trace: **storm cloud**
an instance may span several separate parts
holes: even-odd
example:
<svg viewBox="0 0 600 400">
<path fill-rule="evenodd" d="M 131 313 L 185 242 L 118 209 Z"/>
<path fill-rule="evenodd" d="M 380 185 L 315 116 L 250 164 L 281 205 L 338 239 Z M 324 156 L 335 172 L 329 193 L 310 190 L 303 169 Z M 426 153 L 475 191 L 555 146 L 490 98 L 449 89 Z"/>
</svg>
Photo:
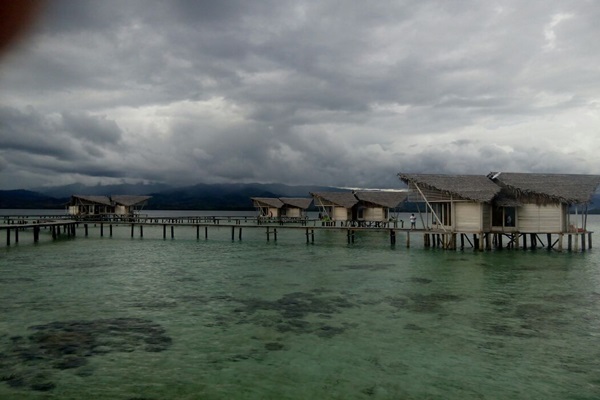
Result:
<svg viewBox="0 0 600 400">
<path fill-rule="evenodd" d="M 46 3 L 31 32 L 0 59 L 0 189 L 21 188 L 82 182 L 88 184 L 149 181 L 179 185 L 222 182 L 271 182 L 366 187 L 400 187 L 397 172 L 485 174 L 489 171 L 599 173 L 600 163 L 595 153 L 600 144 L 596 131 L 600 117 L 600 55 L 597 50 L 600 10 L 594 2 L 511 1 L 491 2 L 461 1 L 378 2 L 304 1 L 226 1 L 58 0 Z"/>
</svg>

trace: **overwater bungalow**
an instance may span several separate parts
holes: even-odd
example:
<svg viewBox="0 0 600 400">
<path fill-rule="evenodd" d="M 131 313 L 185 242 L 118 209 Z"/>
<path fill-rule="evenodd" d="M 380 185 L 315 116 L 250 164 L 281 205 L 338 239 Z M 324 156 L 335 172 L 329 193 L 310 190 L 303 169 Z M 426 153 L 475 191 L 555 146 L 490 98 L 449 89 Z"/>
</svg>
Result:
<svg viewBox="0 0 600 400">
<path fill-rule="evenodd" d="M 453 175 L 419 174 L 402 174 L 398 177 L 409 186 L 409 194 L 408 201 L 419 203 L 425 203 L 425 218 L 421 215 L 421 221 L 424 229 L 435 229 L 450 233 L 460 232 L 465 233 L 475 233 L 479 234 L 491 231 L 491 214 L 492 202 L 500 192 L 500 187 L 483 175 Z"/>
<path fill-rule="evenodd" d="M 275 218 L 279 218 L 281 215 L 280 211 L 283 206 L 283 202 L 278 198 L 256 197 L 252 197 L 253 206 L 258 210 L 260 217 Z"/>
<path fill-rule="evenodd" d="M 131 215 L 143 208 L 143 207 L 152 196 L 115 195 L 109 196 L 100 196 L 72 195 L 68 207 L 68 211 L 69 215 L 82 216 L 107 215 Z"/>
<path fill-rule="evenodd" d="M 409 192 L 403 191 L 355 191 L 354 195 L 359 202 L 355 205 L 356 211 L 356 220 L 361 221 L 368 221 L 381 222 L 388 221 L 393 217 L 392 213 L 399 210 L 407 198 Z"/>
<path fill-rule="evenodd" d="M 88 215 L 95 215 L 112 213 L 113 207 L 111 200 L 108 196 L 98 196 L 76 195 L 72 195 L 68 204 L 68 214 L 77 216 Z"/>
<path fill-rule="evenodd" d="M 473 234 L 473 247 L 480 248 L 491 248 L 494 243 L 496 247 L 503 248 L 502 236 L 508 237 L 508 246 L 519 246 L 521 241 L 526 248 L 529 234 L 531 246 L 535 248 L 545 235 L 545 247 L 562 249 L 564 233 L 568 235 L 569 250 L 571 248 L 572 236 L 575 235 L 575 247 L 580 238 L 582 248 L 586 247 L 584 234 L 588 234 L 591 242 L 591 234 L 586 231 L 587 207 L 600 183 L 600 176 L 593 175 L 540 174 L 492 172 L 486 176 L 470 175 L 439 175 L 399 174 L 400 179 L 409 186 L 409 201 L 425 204 L 425 218 L 422 222 L 424 229 L 437 232 L 436 242 L 441 240 L 442 246 L 452 248 L 456 246 L 456 235 L 461 234 L 461 247 L 466 234 Z M 581 219 L 570 217 L 573 209 L 577 215 L 581 211 Z M 552 239 L 552 235 L 558 235 L 557 239 Z"/>
<path fill-rule="evenodd" d="M 260 217 L 271 218 L 289 218 L 293 219 L 306 217 L 306 211 L 310 206 L 312 202 L 312 198 L 290 198 L 284 197 L 278 198 L 256 197 L 252 197 L 253 206 L 258 210 Z"/>
<path fill-rule="evenodd" d="M 314 198 L 314 203 L 319 209 L 323 217 L 333 221 L 348 221 L 353 220 L 353 207 L 359 202 L 352 192 L 348 191 L 346 192 L 311 192 L 310 195 Z"/>
<path fill-rule="evenodd" d="M 310 198 L 294 198 L 282 197 L 278 199 L 283 203 L 281 210 L 282 217 L 291 218 L 305 218 L 307 209 L 309 208 L 313 200 Z"/>
<path fill-rule="evenodd" d="M 587 209 L 593 195 L 600 184 L 600 175 L 559 174 L 509 173 L 503 172 L 491 172 L 487 177 L 501 188 L 501 193 L 494 205 L 492 213 L 492 231 L 511 231 L 525 233 L 552 233 L 585 232 L 587 223 Z M 577 216 L 581 214 L 581 218 L 571 218 L 571 210 Z"/>
<path fill-rule="evenodd" d="M 127 195 L 111 195 L 110 198 L 114 207 L 114 214 L 119 215 L 131 215 L 142 210 L 147 203 L 151 196 Z"/>
</svg>

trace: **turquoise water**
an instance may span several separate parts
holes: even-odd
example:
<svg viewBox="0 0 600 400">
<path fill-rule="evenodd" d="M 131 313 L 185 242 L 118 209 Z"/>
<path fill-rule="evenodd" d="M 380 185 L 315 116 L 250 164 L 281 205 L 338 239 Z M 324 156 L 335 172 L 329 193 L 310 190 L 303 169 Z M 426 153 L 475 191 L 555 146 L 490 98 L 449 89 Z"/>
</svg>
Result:
<svg viewBox="0 0 600 400">
<path fill-rule="evenodd" d="M 145 228 L 143 238 L 130 238 L 129 227 L 116 227 L 113 237 L 99 237 L 99 227 L 92 227 L 87 239 L 80 228 L 75 239 L 62 238 L 53 242 L 46 232 L 37 246 L 23 233 L 18 245 L 0 250 L 0 399 L 541 399 L 600 399 L 600 259 L 596 251 L 561 254 L 544 250 L 475 252 L 425 249 L 411 235 L 412 248 L 406 249 L 402 234 L 393 248 L 385 234 L 359 233 L 351 246 L 342 232 L 316 232 L 315 243 L 307 245 L 303 231 L 280 231 L 277 242 L 266 242 L 264 231 L 244 229 L 243 240 L 231 240 L 231 228 L 211 228 L 208 240 L 196 240 L 196 229 L 176 228 L 175 239 L 162 240 L 162 228 Z"/>
</svg>

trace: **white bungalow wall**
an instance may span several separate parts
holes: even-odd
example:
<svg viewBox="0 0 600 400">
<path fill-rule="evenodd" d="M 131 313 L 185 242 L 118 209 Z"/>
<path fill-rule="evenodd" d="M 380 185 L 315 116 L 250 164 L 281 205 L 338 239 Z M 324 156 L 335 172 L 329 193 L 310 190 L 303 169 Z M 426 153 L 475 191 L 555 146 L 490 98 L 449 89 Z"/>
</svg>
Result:
<svg viewBox="0 0 600 400">
<path fill-rule="evenodd" d="M 485 213 L 483 211 L 484 205 L 480 203 L 468 202 L 454 202 L 455 218 L 454 217 L 455 226 L 455 231 L 460 232 L 478 232 L 483 231 L 486 223 L 489 224 L 490 221 L 486 222 L 484 217 Z"/>
<path fill-rule="evenodd" d="M 538 205 L 534 204 L 526 204 L 517 208 L 517 220 L 518 230 L 521 232 L 533 233 L 546 232 L 565 232 L 565 216 L 564 207 L 559 204 Z"/>
<path fill-rule="evenodd" d="M 363 217 L 362 219 L 366 221 L 385 221 L 387 220 L 386 215 L 386 210 L 388 209 L 381 207 L 368 207 L 364 209 L 363 213 Z"/>
<path fill-rule="evenodd" d="M 301 217 L 301 209 L 299 208 L 294 208 L 296 207 L 292 208 L 286 208 L 282 211 L 284 212 L 286 217 L 294 218 L 298 218 Z"/>
<path fill-rule="evenodd" d="M 333 212 L 333 220 L 340 221 L 346 221 L 349 219 L 348 214 L 348 210 L 344 207 L 334 207 Z"/>
</svg>

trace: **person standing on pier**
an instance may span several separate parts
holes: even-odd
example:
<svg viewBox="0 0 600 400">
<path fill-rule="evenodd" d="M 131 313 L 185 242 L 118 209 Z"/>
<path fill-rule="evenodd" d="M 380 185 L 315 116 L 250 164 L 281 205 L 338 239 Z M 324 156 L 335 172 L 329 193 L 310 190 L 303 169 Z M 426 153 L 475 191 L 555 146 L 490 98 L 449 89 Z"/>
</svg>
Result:
<svg viewBox="0 0 600 400">
<path fill-rule="evenodd" d="M 413 214 L 411 214 L 410 219 L 411 229 L 416 229 L 416 216 Z"/>
</svg>

